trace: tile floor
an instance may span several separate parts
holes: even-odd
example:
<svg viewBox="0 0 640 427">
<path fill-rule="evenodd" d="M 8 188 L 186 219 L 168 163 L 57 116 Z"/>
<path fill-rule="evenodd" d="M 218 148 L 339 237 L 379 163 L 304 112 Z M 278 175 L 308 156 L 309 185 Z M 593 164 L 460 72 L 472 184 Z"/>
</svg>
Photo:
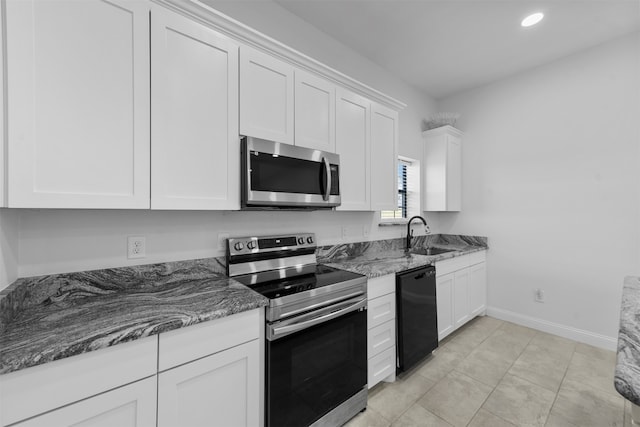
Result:
<svg viewBox="0 0 640 427">
<path fill-rule="evenodd" d="M 613 384 L 615 353 L 486 316 L 476 318 L 444 340 L 434 354 L 409 371 L 398 377 L 395 383 L 381 383 L 369 391 L 368 409 L 347 423 L 347 427 L 374 426 L 438 426 L 502 427 L 511 426 L 584 427 L 631 426 L 629 405 L 615 390 Z"/>
</svg>

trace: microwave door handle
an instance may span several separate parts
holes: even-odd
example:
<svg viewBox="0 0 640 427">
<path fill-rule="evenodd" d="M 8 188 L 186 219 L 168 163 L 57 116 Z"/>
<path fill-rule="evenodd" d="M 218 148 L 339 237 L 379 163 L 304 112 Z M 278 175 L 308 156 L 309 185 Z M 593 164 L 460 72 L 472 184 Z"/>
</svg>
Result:
<svg viewBox="0 0 640 427">
<path fill-rule="evenodd" d="M 324 164 L 326 177 L 325 184 L 325 194 L 323 195 L 323 199 L 324 201 L 328 201 L 329 199 L 332 182 L 331 181 L 331 172 L 329 163 L 325 157 L 322 158 L 322 163 Z"/>
</svg>

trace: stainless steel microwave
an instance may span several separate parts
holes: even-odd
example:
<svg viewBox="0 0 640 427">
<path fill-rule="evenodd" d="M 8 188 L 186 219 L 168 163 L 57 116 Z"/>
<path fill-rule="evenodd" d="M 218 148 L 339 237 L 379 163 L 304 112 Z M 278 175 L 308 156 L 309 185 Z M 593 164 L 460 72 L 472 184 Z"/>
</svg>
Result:
<svg viewBox="0 0 640 427">
<path fill-rule="evenodd" d="M 332 208 L 340 205 L 339 164 L 339 155 L 327 152 L 245 136 L 241 140 L 241 165 L 242 209 L 315 209 Z"/>
</svg>

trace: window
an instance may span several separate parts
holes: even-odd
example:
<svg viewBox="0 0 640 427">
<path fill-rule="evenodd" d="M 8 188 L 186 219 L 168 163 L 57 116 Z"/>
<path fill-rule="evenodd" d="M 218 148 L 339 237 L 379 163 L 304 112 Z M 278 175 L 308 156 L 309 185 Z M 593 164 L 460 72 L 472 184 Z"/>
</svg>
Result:
<svg viewBox="0 0 640 427">
<path fill-rule="evenodd" d="M 414 215 L 418 215 L 420 210 L 420 189 L 419 185 L 420 181 L 419 162 L 408 158 L 400 157 L 398 161 L 397 177 L 398 185 L 397 209 L 393 210 L 381 211 L 381 222 L 388 223 L 402 222 Z"/>
</svg>

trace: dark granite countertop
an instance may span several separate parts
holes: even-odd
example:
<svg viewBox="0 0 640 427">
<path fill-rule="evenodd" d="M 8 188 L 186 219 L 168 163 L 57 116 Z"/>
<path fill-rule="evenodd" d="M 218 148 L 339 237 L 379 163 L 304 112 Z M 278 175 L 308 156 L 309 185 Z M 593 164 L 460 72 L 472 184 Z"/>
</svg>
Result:
<svg viewBox="0 0 640 427">
<path fill-rule="evenodd" d="M 201 259 L 26 278 L 21 278 L 0 293 L 0 374 L 7 373 L 195 324 L 265 306 L 269 303 L 266 298 L 225 275 L 224 258 Z M 415 237 L 413 244 L 415 248 L 437 247 L 454 249 L 454 251 L 434 256 L 404 253 L 404 239 L 396 239 L 325 246 L 317 250 L 318 262 L 362 274 L 372 278 L 434 263 L 441 260 L 481 250 L 487 249 L 486 238 L 474 236 L 432 235 Z"/>
<path fill-rule="evenodd" d="M 0 375 L 33 366 L 206 321 L 224 317 L 267 305 L 266 298 L 234 280 L 227 278 L 219 259 L 207 259 L 128 267 L 20 279 L 0 294 Z"/>
<path fill-rule="evenodd" d="M 628 400 L 637 405 L 640 405 L 640 277 L 625 277 L 624 284 L 621 307 L 619 334 L 618 338 L 617 361 L 614 380 L 615 387 L 620 394 Z"/>
<path fill-rule="evenodd" d="M 472 236 L 444 235 L 430 235 L 415 237 L 412 246 L 417 253 L 407 253 L 404 249 L 405 239 L 397 239 L 340 245 L 323 248 L 319 256 L 319 261 L 327 265 L 365 275 L 369 278 L 373 278 L 428 265 L 432 265 L 439 261 L 488 249 L 486 237 Z M 418 254 L 427 247 L 451 249 L 451 252 L 430 256 Z"/>
</svg>

